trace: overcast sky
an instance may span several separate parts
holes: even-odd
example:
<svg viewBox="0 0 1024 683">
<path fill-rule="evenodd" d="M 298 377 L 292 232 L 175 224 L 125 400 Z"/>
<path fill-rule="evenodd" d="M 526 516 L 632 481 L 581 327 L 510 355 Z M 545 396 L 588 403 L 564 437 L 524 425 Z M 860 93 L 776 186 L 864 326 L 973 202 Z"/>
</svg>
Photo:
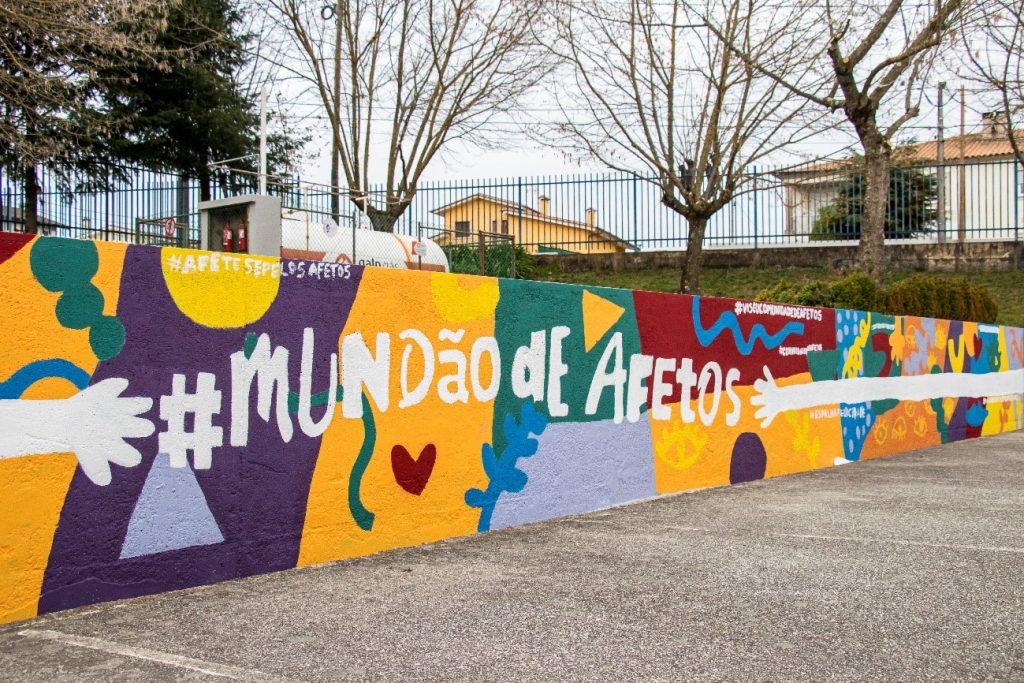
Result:
<svg viewBox="0 0 1024 683">
<path fill-rule="evenodd" d="M 487 150 L 458 140 L 449 143 L 432 161 L 425 174 L 423 181 L 437 181 L 589 173 L 598 173 L 608 171 L 599 162 L 588 159 L 572 159 L 559 150 L 541 147 L 522 130 L 522 122 L 513 119 L 527 117 L 535 128 L 558 116 L 557 89 L 554 95 L 547 89 L 525 99 L 521 116 L 498 115 L 486 124 L 485 132 L 495 141 Z M 318 98 L 311 93 L 297 91 L 298 85 L 281 83 L 274 94 L 293 118 L 301 120 L 301 127 L 313 136 L 305 157 L 297 171 L 304 182 L 329 183 L 330 135 Z M 793 146 L 770 161 L 777 166 L 831 157 L 840 157 L 859 152 L 860 148 L 849 124 L 844 122 L 839 128 Z M 896 142 L 935 140 L 937 127 L 936 102 L 936 85 L 929 85 L 921 102 L 921 115 L 903 126 L 896 137 Z M 960 129 L 959 87 L 962 80 L 953 67 L 936 64 L 935 68 L 946 72 L 945 133 L 948 138 L 957 135 Z M 966 119 L 968 133 L 979 129 L 981 114 L 987 107 L 968 83 Z M 375 159 L 387 159 L 388 125 L 379 125 L 374 132 L 380 141 Z M 383 168 L 371 168 L 371 175 L 382 181 Z"/>
<path fill-rule="evenodd" d="M 539 176 L 580 173 L 600 173 L 608 170 L 594 160 L 573 160 L 556 150 L 541 148 L 509 124 L 499 133 L 504 142 L 499 149 L 483 149 L 457 141 L 452 144 L 432 162 L 425 175 L 425 181 L 521 176 Z M 794 146 L 791 156 L 778 158 L 779 165 L 806 159 L 845 155 L 860 150 L 853 135 L 845 128 Z M 308 160 L 303 164 L 300 176 L 312 182 L 328 182 L 330 163 L 328 130 L 318 126 L 319 130 L 315 130 Z M 936 112 L 930 104 L 927 110 L 917 119 L 904 128 L 900 137 L 904 139 L 912 137 L 919 141 L 934 140 L 936 135 Z M 945 133 L 947 137 L 959 134 L 959 103 L 949 101 L 948 90 L 945 111 Z M 968 132 L 976 130 L 980 124 L 980 113 L 968 108 L 966 120 Z M 381 155 L 387 156 L 386 146 L 381 145 Z M 320 154 L 311 153 L 318 149 L 322 150 Z"/>
</svg>

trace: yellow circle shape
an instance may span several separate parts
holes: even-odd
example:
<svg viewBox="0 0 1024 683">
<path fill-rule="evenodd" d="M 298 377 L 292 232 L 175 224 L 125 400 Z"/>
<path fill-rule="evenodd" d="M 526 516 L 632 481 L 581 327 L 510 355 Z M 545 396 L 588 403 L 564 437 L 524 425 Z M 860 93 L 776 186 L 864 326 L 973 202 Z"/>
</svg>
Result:
<svg viewBox="0 0 1024 683">
<path fill-rule="evenodd" d="M 161 252 L 161 264 L 165 282 L 174 301 L 182 313 L 198 324 L 214 328 L 236 328 L 257 321 L 265 314 L 277 296 L 280 278 L 280 261 L 276 258 L 251 255 L 199 251 L 166 246 Z"/>
<path fill-rule="evenodd" d="M 446 322 L 461 323 L 493 316 L 500 296 L 498 280 L 494 278 L 458 275 L 447 273 L 432 273 L 430 286 L 436 308 Z"/>
</svg>

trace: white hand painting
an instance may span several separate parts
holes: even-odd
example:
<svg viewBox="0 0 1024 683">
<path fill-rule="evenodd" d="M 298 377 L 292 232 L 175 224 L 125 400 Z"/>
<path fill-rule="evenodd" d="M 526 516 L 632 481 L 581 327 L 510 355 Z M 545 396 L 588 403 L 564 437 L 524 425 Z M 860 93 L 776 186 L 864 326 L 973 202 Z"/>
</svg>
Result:
<svg viewBox="0 0 1024 683">
<path fill-rule="evenodd" d="M 755 406 L 760 406 L 755 412 L 755 418 L 761 420 L 761 426 L 764 428 L 769 426 L 777 415 L 785 409 L 785 403 L 781 398 L 781 390 L 776 383 L 773 376 L 768 367 L 764 366 L 764 378 L 756 380 L 753 386 L 756 393 L 750 399 L 750 403 Z"/>
<path fill-rule="evenodd" d="M 823 406 L 858 403 L 892 399 L 903 401 L 919 401 L 937 398 L 984 397 L 1020 397 L 1024 392 L 1024 369 L 980 374 L 964 373 L 935 373 L 924 375 L 870 378 L 865 377 L 812 382 L 781 387 L 777 385 L 769 369 L 764 367 L 764 378 L 754 381 L 755 394 L 750 399 L 750 404 L 761 407 L 755 412 L 755 418 L 760 419 L 762 427 L 768 427 L 779 413 Z"/>
<path fill-rule="evenodd" d="M 110 463 L 128 467 L 137 466 L 141 460 L 141 454 L 125 439 L 147 437 L 155 431 L 154 423 L 140 415 L 151 409 L 154 400 L 146 397 L 122 397 L 121 393 L 128 387 L 128 380 L 121 378 L 108 378 L 68 398 L 57 400 L 34 400 L 18 399 L 0 400 L 0 460 L 28 455 L 73 452 L 86 476 L 96 485 L 107 486 L 112 478 Z"/>
</svg>

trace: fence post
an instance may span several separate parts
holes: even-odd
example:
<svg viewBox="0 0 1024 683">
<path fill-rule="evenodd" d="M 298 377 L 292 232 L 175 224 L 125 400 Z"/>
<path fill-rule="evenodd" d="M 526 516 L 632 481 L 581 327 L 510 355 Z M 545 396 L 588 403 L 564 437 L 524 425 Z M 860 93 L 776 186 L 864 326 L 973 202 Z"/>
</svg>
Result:
<svg viewBox="0 0 1024 683">
<path fill-rule="evenodd" d="M 111 214 L 110 209 L 111 194 L 109 189 L 112 185 L 112 179 L 109 161 L 106 165 L 106 178 L 108 191 L 105 194 L 105 223 L 102 234 L 103 234 L 105 240 L 110 240 L 110 235 L 109 233 L 110 229 Z"/>
<path fill-rule="evenodd" d="M 517 238 L 520 243 L 522 243 L 522 225 L 523 203 L 522 178 L 520 175 L 517 179 Z"/>
<path fill-rule="evenodd" d="M 634 246 L 638 252 L 639 250 L 638 225 L 638 182 L 637 177 L 634 173 L 632 183 L 633 205 L 633 226 Z"/>
<path fill-rule="evenodd" d="M 1013 165 L 1014 164 L 1013 182 L 1014 188 L 1013 192 L 1014 200 L 1013 208 L 1014 212 L 1014 242 L 1019 241 L 1019 214 L 1020 192 L 1020 180 L 1019 173 L 1020 159 L 1014 155 Z"/>
<path fill-rule="evenodd" d="M 190 200 L 188 189 L 188 176 L 184 174 L 179 174 L 177 180 L 175 213 L 177 214 L 177 219 L 187 226 L 190 216 L 191 209 L 189 200 Z M 188 228 L 182 226 L 178 235 L 179 246 L 184 247 L 188 247 Z"/>
<path fill-rule="evenodd" d="M 479 275 L 485 275 L 485 237 L 482 231 L 478 231 L 478 242 L 479 246 L 478 265 Z"/>
<path fill-rule="evenodd" d="M 517 269 L 516 271 L 517 261 L 516 242 L 514 237 L 510 236 L 511 256 L 511 278 L 516 280 L 517 276 Z"/>
<path fill-rule="evenodd" d="M 756 165 L 752 168 L 754 183 L 754 190 L 752 194 L 753 198 L 753 226 L 754 250 L 758 249 L 759 218 L 758 201 L 758 178 Z"/>
</svg>

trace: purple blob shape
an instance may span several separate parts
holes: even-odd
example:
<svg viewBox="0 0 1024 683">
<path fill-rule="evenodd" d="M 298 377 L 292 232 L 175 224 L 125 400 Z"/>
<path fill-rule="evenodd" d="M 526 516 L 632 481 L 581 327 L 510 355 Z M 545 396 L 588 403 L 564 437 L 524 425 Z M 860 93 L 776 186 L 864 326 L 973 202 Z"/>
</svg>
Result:
<svg viewBox="0 0 1024 683">
<path fill-rule="evenodd" d="M 755 433 L 745 432 L 738 436 L 733 448 L 730 465 L 730 483 L 735 484 L 763 479 L 766 471 L 767 457 L 764 446 L 760 438 Z"/>
<path fill-rule="evenodd" d="M 130 246 L 125 257 L 117 315 L 126 328 L 126 343 L 119 356 L 99 364 L 90 383 L 117 376 L 130 380 L 125 395 L 151 397 L 155 405 L 145 416 L 158 428 L 151 437 L 131 440 L 143 455 L 143 463 L 133 468 L 113 467 L 113 481 L 107 486 L 95 486 L 78 470 L 72 479 L 56 531 L 39 601 L 39 613 L 189 587 L 296 566 L 310 484 L 321 440 L 304 436 L 296 422 L 292 441 L 283 443 L 275 419 L 265 423 L 257 414 L 255 384 L 251 392 L 248 446 L 230 447 L 231 384 L 230 355 L 241 350 L 247 333 L 268 334 L 272 345 L 288 348 L 290 388 L 297 391 L 304 328 L 311 327 L 316 335 L 313 357 L 314 393 L 325 388 L 331 353 L 338 352 L 338 340 L 355 298 L 363 268 L 350 267 L 351 279 L 282 278 L 276 299 L 261 319 L 240 329 L 217 329 L 201 326 L 184 315 L 171 298 L 163 278 L 159 248 Z M 195 471 L 196 478 L 224 538 L 224 542 L 120 559 L 132 514 L 158 451 L 158 434 L 168 426 L 159 417 L 160 395 L 169 394 L 174 373 L 186 374 L 186 389 L 193 392 L 198 372 L 213 372 L 222 395 L 221 411 L 212 421 L 224 429 L 224 445 L 215 449 L 211 469 Z"/>
</svg>

